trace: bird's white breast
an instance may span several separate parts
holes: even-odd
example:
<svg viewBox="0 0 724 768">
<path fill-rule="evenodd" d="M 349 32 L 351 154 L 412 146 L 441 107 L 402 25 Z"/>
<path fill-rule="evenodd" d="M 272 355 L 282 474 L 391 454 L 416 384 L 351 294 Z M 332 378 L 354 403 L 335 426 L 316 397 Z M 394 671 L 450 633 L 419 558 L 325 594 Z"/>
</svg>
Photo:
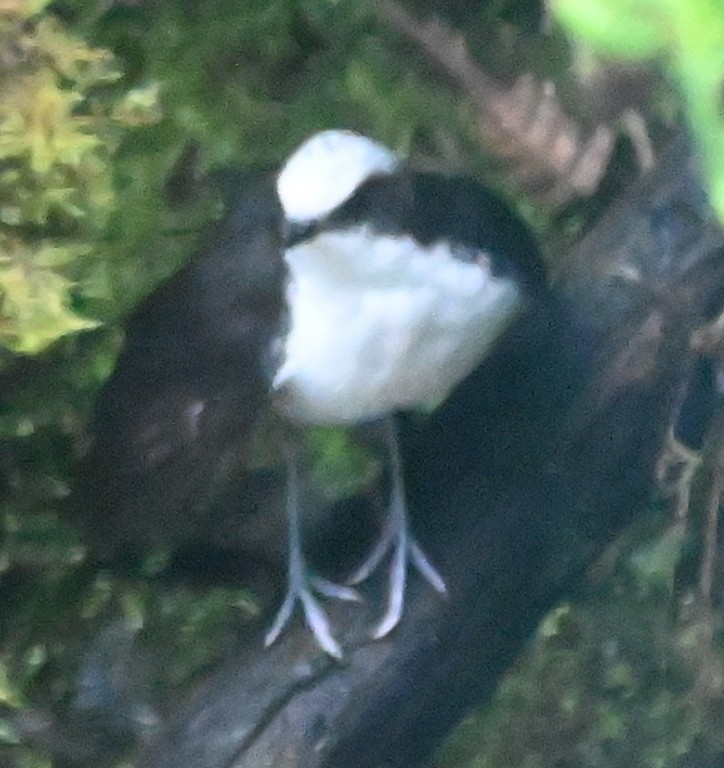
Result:
<svg viewBox="0 0 724 768">
<path fill-rule="evenodd" d="M 477 263 L 468 263 L 452 258 L 446 242 L 423 248 L 410 237 L 380 236 L 364 226 L 349 230 L 324 233 L 285 252 L 289 271 L 288 297 L 290 323 L 282 361 L 272 382 L 278 406 L 291 417 L 308 423 L 345 424 L 378 417 L 394 410 L 424 406 L 438 402 L 473 369 L 520 307 L 520 294 L 512 279 L 492 276 L 485 253 Z"/>
</svg>

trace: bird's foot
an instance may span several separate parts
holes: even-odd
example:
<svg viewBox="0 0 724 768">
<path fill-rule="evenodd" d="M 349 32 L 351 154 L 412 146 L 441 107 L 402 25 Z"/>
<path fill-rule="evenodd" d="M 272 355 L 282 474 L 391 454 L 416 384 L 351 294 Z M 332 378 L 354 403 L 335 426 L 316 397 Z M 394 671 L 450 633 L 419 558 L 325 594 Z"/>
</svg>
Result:
<svg viewBox="0 0 724 768">
<path fill-rule="evenodd" d="M 386 611 L 373 629 L 372 635 L 374 639 L 383 638 L 400 622 L 404 606 L 404 596 L 409 565 L 413 566 L 431 586 L 440 594 L 446 594 L 447 590 L 444 579 L 425 553 L 410 534 L 406 522 L 400 526 L 395 524 L 397 518 L 393 515 L 389 520 L 381 536 L 368 556 L 347 581 L 349 585 L 356 585 L 366 580 L 377 568 L 384 559 L 391 553 Z"/>
<path fill-rule="evenodd" d="M 351 586 L 339 585 L 320 577 L 310 577 L 302 570 L 289 574 L 289 584 L 285 598 L 272 624 L 265 637 L 265 643 L 267 647 L 274 643 L 292 618 L 296 604 L 300 604 L 304 615 L 305 623 L 312 632 L 319 646 L 328 654 L 337 659 L 341 659 L 343 655 L 341 646 L 332 633 L 329 619 L 324 609 L 315 595 L 347 601 L 359 602 L 361 598 L 358 592 Z"/>
</svg>

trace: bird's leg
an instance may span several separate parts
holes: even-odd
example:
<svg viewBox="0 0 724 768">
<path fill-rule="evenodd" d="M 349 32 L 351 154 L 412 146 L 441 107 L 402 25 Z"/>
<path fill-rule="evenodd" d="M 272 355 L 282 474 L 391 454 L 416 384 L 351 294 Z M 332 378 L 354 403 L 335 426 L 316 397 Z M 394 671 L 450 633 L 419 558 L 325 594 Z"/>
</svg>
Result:
<svg viewBox="0 0 724 768">
<path fill-rule="evenodd" d="M 285 599 L 265 637 L 265 644 L 268 646 L 274 643 L 290 620 L 297 602 L 301 604 L 306 624 L 323 650 L 331 656 L 338 658 L 342 658 L 342 648 L 332 633 L 328 617 L 319 602 L 314 596 L 315 592 L 324 596 L 343 600 L 356 601 L 360 599 L 359 594 L 352 588 L 334 583 L 325 579 L 311 575 L 304 556 L 302 545 L 299 494 L 299 480 L 298 459 L 295 447 L 290 442 L 286 442 L 284 450 L 287 467 L 287 485 L 286 504 L 288 535 L 288 583 Z"/>
<path fill-rule="evenodd" d="M 386 635 L 398 624 L 402 614 L 407 576 L 408 564 L 412 564 L 425 579 L 438 593 L 445 594 L 446 588 L 443 578 L 411 535 L 407 511 L 401 455 L 394 416 L 389 416 L 385 421 L 386 437 L 390 463 L 391 490 L 388 514 L 380 537 L 368 556 L 351 577 L 348 583 L 357 584 L 368 578 L 376 569 L 387 555 L 391 553 L 387 602 L 387 609 L 373 631 L 373 637 L 377 639 Z"/>
</svg>

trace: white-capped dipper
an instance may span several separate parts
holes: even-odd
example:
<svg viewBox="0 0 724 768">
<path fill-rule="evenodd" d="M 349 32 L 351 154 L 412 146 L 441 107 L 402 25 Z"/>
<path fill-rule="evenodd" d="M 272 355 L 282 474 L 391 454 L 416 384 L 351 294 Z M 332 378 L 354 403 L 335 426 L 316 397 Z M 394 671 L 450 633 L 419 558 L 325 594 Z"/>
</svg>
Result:
<svg viewBox="0 0 724 768">
<path fill-rule="evenodd" d="M 411 171 L 395 154 L 375 141 L 350 131 L 332 130 L 313 135 L 292 154 L 277 176 L 277 190 L 286 221 L 285 261 L 288 269 L 287 302 L 288 315 L 283 335 L 276 341 L 278 362 L 270 388 L 275 409 L 297 424 L 351 425 L 385 419 L 390 463 L 391 491 L 388 516 L 377 544 L 350 580 L 353 585 L 367 578 L 387 557 L 390 563 L 387 608 L 373 633 L 380 638 L 395 628 L 402 615 L 408 569 L 411 565 L 440 593 L 446 592 L 444 577 L 425 555 L 410 532 L 394 414 L 401 410 L 434 408 L 480 363 L 535 292 L 544 288 L 544 271 L 534 242 L 524 225 L 499 198 L 471 179 Z M 315 593 L 345 599 L 354 597 L 354 590 L 311 578 L 301 547 L 296 459 L 289 448 L 289 544 L 288 593 L 266 638 L 269 644 L 277 638 L 300 602 L 308 625 L 322 648 L 335 657 L 342 653 Z"/>
</svg>

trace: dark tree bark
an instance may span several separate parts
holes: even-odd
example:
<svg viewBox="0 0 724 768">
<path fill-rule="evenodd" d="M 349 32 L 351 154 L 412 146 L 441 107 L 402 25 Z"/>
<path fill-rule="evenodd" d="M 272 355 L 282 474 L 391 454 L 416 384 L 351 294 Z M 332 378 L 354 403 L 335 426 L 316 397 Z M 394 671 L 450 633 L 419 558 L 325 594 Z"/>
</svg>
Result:
<svg viewBox="0 0 724 768">
<path fill-rule="evenodd" d="M 706 205 L 687 145 L 677 141 L 652 174 L 638 183 L 567 257 L 556 281 L 555 294 L 533 309 L 498 350 L 427 423 L 406 422 L 403 431 L 408 490 L 421 540 L 446 577 L 450 594 L 444 600 L 413 578 L 403 623 L 386 639 L 372 642 L 366 634 L 379 609 L 379 583 L 371 586 L 365 606 L 332 605 L 329 610 L 348 652 L 343 663 L 332 662 L 314 646 L 309 632 L 298 623 L 269 651 L 257 640 L 200 684 L 167 725 L 140 763 L 145 768 L 256 768 L 261 765 L 303 768 L 403 768 L 420 762 L 471 706 L 484 702 L 546 609 L 581 582 L 586 569 L 630 520 L 651 489 L 653 466 L 663 441 L 675 399 L 693 364 L 688 339 L 724 291 L 724 240 Z"/>
</svg>

